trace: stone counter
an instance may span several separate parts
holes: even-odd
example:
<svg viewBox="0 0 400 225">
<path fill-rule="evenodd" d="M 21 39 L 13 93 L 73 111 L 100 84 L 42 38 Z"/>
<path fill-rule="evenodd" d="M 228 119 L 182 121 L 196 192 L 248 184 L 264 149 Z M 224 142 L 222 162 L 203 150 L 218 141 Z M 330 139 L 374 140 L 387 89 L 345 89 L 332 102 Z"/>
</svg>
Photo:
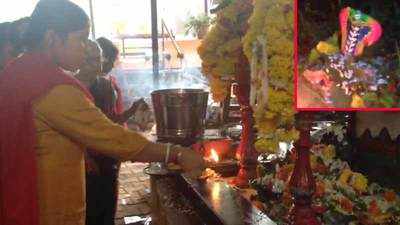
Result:
<svg viewBox="0 0 400 225">
<path fill-rule="evenodd" d="M 199 181 L 201 180 L 192 180 L 180 175 L 175 176 L 158 177 L 152 176 L 151 180 L 152 188 L 152 204 L 153 220 L 158 225 L 230 225 L 277 225 L 257 208 L 238 190 L 233 188 L 228 184 L 227 179 L 211 180 Z"/>
</svg>

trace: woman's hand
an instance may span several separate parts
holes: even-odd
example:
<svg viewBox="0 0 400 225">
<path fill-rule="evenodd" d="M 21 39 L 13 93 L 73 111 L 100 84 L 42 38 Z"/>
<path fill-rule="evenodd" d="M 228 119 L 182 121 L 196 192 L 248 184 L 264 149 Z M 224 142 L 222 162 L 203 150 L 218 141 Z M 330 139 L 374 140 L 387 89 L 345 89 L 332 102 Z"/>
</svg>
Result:
<svg viewBox="0 0 400 225">
<path fill-rule="evenodd" d="M 117 115 L 113 120 L 114 122 L 119 123 L 124 123 L 126 122 L 139 111 L 144 111 L 148 109 L 149 109 L 149 107 L 145 101 L 142 98 L 132 103 L 131 107 L 120 115 Z"/>
<path fill-rule="evenodd" d="M 137 111 L 143 111 L 148 109 L 149 107 L 147 103 L 145 102 L 143 98 L 142 98 L 138 100 L 134 102 L 133 102 L 131 106 L 131 107 L 127 110 L 133 114 Z"/>
<path fill-rule="evenodd" d="M 197 178 L 201 176 L 205 168 L 205 162 L 202 156 L 198 153 L 192 149 L 188 148 L 180 147 L 174 147 L 174 150 L 176 150 L 179 152 L 177 158 L 177 162 L 182 168 L 186 174 L 192 178 Z"/>
<path fill-rule="evenodd" d="M 149 142 L 143 149 L 139 154 L 135 155 L 135 158 L 131 161 L 144 162 L 165 162 L 168 166 L 168 163 L 173 163 L 178 164 L 185 173 L 185 174 L 191 178 L 197 178 L 201 176 L 203 171 L 205 168 L 205 163 L 203 157 L 193 149 L 183 147 L 176 145 L 170 147 L 170 153 L 168 156 L 168 146 L 164 144 Z"/>
</svg>

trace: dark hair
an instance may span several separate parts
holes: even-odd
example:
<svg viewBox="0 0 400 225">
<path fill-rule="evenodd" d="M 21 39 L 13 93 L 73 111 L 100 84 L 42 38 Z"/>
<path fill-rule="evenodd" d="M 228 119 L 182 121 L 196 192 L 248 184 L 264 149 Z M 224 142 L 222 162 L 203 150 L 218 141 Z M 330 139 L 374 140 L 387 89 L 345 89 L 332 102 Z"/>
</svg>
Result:
<svg viewBox="0 0 400 225">
<path fill-rule="evenodd" d="M 119 54 L 119 50 L 118 49 L 110 40 L 103 37 L 101 37 L 96 40 L 100 46 L 101 47 L 104 60 L 102 66 L 103 70 L 102 72 L 107 74 L 108 73 L 113 69 L 114 64 L 117 59 Z"/>
<path fill-rule="evenodd" d="M 68 0 L 40 0 L 37 4 L 30 18 L 30 22 L 24 35 L 24 42 L 27 48 L 31 49 L 39 46 L 42 42 L 44 38 L 47 31 L 52 30 L 63 38 L 67 38 L 68 34 L 72 32 L 81 30 L 88 26 L 89 20 L 87 15 L 82 8 L 73 3 Z"/>
<path fill-rule="evenodd" d="M 15 21 L 14 21 L 11 23 L 14 31 L 15 31 L 18 39 L 22 39 L 22 38 L 28 27 L 30 23 L 30 17 L 24 17 L 19 19 Z"/>
<path fill-rule="evenodd" d="M 10 25 L 9 38 L 10 36 L 10 42 L 13 47 L 13 52 L 14 56 L 17 56 L 24 51 L 24 35 L 26 31 L 30 21 L 30 17 L 26 17 L 13 21 Z"/>
<path fill-rule="evenodd" d="M 30 18 L 26 17 L 12 22 L 1 23 L 0 26 L 0 49 L 2 49 L 8 44 L 12 45 L 13 50 L 12 55 L 17 56 L 21 53 L 23 52 L 23 48 L 22 37 L 26 29 L 26 25 L 29 23 L 29 19 Z"/>
</svg>

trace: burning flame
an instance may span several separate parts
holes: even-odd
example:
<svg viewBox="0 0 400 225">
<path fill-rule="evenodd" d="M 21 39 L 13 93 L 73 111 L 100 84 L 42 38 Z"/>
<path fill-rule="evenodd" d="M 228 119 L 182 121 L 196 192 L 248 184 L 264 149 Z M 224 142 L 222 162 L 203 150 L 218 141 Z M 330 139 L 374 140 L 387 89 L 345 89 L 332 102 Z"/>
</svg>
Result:
<svg viewBox="0 0 400 225">
<path fill-rule="evenodd" d="M 219 161 L 219 157 L 216 151 L 214 151 L 216 150 L 212 148 L 210 151 L 210 154 L 206 159 L 210 161 L 217 162 Z"/>
<path fill-rule="evenodd" d="M 210 157 L 213 161 L 218 162 L 219 161 L 219 157 L 217 153 L 213 148 L 212 150 L 211 148 Z"/>
</svg>

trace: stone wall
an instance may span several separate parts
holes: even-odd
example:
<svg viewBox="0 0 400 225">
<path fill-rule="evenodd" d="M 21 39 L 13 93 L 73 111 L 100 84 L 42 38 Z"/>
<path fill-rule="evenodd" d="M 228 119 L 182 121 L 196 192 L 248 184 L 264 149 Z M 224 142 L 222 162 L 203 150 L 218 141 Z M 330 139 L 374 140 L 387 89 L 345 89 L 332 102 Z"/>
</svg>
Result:
<svg viewBox="0 0 400 225">
<path fill-rule="evenodd" d="M 385 127 L 387 128 L 389 132 L 392 139 L 395 139 L 400 133 L 400 112 L 356 112 L 356 133 L 357 137 L 362 135 L 366 129 L 370 130 L 373 137 L 378 136 L 380 131 Z"/>
</svg>

